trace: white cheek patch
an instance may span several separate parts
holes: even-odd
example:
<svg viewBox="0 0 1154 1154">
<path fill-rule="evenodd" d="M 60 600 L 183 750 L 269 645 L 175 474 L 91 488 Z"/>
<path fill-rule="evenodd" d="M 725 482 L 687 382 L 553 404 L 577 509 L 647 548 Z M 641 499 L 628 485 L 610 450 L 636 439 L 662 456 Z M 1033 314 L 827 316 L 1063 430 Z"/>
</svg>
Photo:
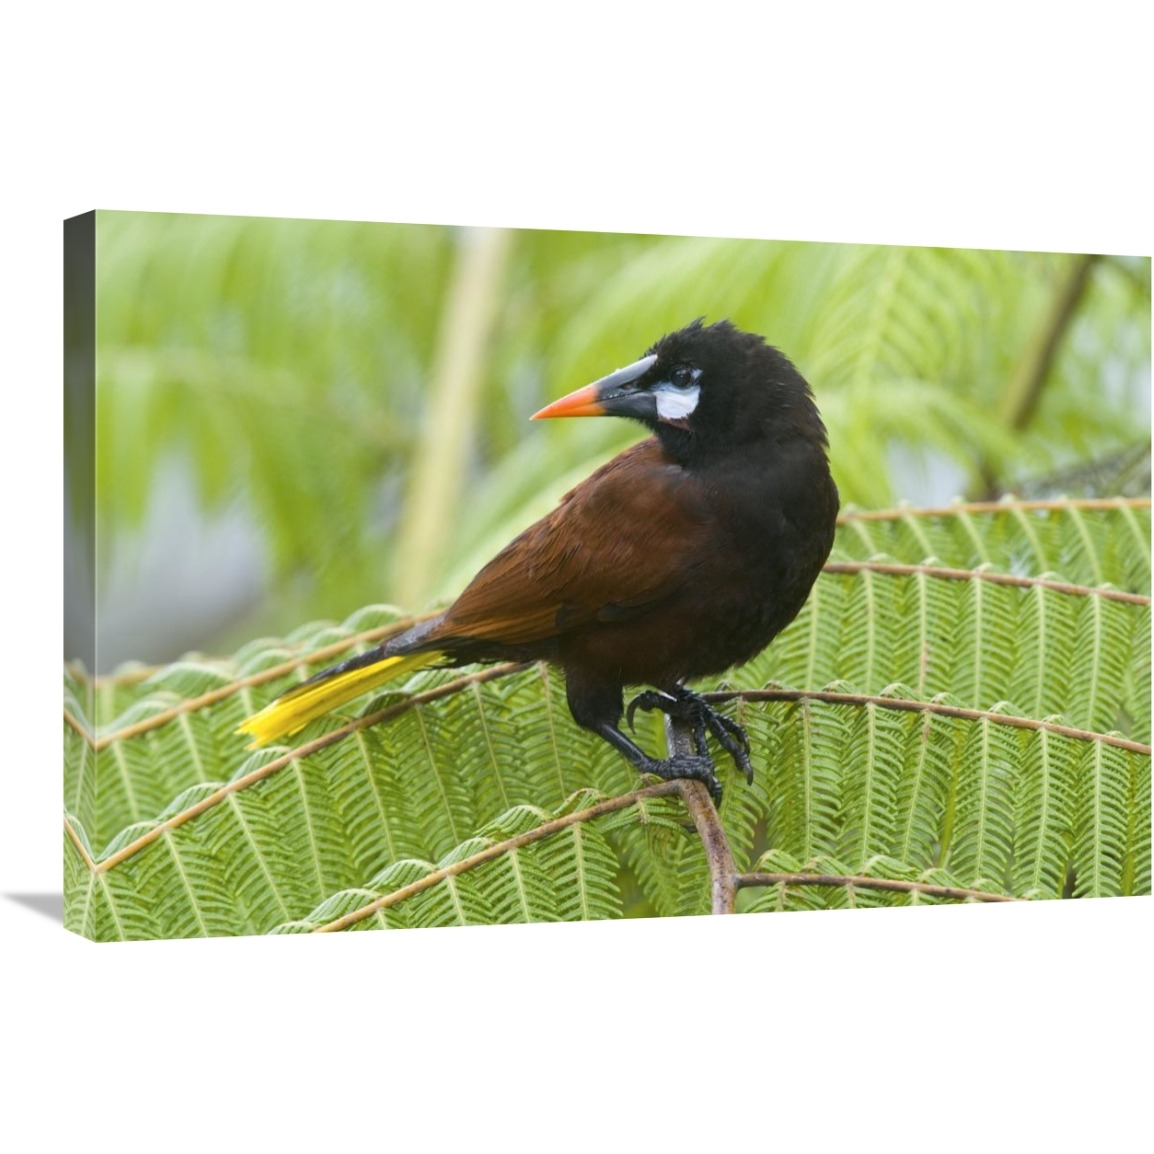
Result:
<svg viewBox="0 0 1154 1154">
<path fill-rule="evenodd" d="M 687 417 L 695 411 L 698 403 L 700 389 L 697 385 L 680 390 L 668 385 L 661 385 L 654 390 L 658 415 L 661 420 L 677 420 Z"/>
</svg>

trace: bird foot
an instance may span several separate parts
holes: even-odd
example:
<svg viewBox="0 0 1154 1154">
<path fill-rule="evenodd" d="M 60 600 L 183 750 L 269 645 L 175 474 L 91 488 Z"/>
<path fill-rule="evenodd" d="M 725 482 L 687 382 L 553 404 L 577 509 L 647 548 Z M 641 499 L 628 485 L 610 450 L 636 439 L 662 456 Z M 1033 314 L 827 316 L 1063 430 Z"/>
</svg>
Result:
<svg viewBox="0 0 1154 1154">
<path fill-rule="evenodd" d="M 723 792 L 721 784 L 715 773 L 713 764 L 708 756 L 684 754 L 675 754 L 665 759 L 650 759 L 642 771 L 652 773 L 664 780 L 694 780 L 702 782 L 708 789 L 716 807 L 720 806 Z"/>
<path fill-rule="evenodd" d="M 675 719 L 686 722 L 692 730 L 696 753 L 702 757 L 707 755 L 706 732 L 712 733 L 719 743 L 730 755 L 739 769 L 744 773 L 748 784 L 753 783 L 753 769 L 749 758 L 750 744 L 746 733 L 742 726 L 712 708 L 701 696 L 680 685 L 673 694 L 657 691 L 644 691 L 630 702 L 626 711 L 626 718 L 632 730 L 634 713 L 639 708 L 646 711 L 656 709 Z"/>
</svg>

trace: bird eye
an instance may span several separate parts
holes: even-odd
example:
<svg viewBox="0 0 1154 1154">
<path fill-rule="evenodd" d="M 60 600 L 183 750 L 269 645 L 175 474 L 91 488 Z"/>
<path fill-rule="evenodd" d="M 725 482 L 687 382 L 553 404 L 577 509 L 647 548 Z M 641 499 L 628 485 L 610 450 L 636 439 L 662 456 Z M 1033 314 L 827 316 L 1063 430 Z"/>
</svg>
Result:
<svg viewBox="0 0 1154 1154">
<path fill-rule="evenodd" d="M 674 367 L 670 375 L 670 383 L 678 388 L 686 388 L 693 384 L 695 377 L 693 370 L 688 365 L 679 365 Z"/>
</svg>

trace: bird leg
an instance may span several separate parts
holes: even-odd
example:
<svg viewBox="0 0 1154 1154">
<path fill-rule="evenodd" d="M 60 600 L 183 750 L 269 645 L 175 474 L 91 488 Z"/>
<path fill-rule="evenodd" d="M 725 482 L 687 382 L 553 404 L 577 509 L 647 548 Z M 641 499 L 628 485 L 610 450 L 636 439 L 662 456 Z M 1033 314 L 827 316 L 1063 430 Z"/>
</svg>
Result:
<svg viewBox="0 0 1154 1154">
<path fill-rule="evenodd" d="M 632 730 L 634 713 L 639 708 L 646 711 L 657 709 L 671 717 L 685 722 L 692 730 L 695 748 L 701 756 L 707 755 L 706 732 L 712 733 L 719 743 L 730 755 L 739 769 L 743 772 L 749 784 L 753 783 L 753 769 L 749 759 L 750 743 L 743 727 L 714 709 L 699 695 L 683 686 L 678 686 L 670 692 L 647 690 L 634 698 L 627 707 L 626 718 Z"/>
<path fill-rule="evenodd" d="M 707 787 L 716 805 L 720 805 L 722 797 L 722 787 L 714 771 L 713 763 L 707 754 L 700 752 L 696 755 L 676 753 L 665 759 L 654 758 L 648 755 L 611 723 L 602 722 L 592 728 L 627 758 L 642 773 L 651 773 L 665 780 L 687 779 L 700 781 Z"/>
</svg>

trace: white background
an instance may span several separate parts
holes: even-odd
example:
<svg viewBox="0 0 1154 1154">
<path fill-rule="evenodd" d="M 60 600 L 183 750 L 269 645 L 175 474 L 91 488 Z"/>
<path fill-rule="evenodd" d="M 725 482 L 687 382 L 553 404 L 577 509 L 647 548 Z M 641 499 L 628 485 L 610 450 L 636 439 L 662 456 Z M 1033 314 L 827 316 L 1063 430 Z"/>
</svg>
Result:
<svg viewBox="0 0 1154 1154">
<path fill-rule="evenodd" d="M 318 1147 L 375 1141 L 400 1150 L 469 1145 L 556 1149 L 589 1137 L 609 1148 L 870 1149 L 1114 1149 L 1149 1136 L 1151 900 L 335 937 L 91 946 L 9 894 L 60 893 L 59 706 L 61 547 L 61 219 L 94 207 L 1151 254 L 1150 37 L 1138 4 L 1016 5 L 738 5 L 422 6 L 253 6 L 236 4 L 23 6 L 6 14 L 0 50 L 0 106 L 3 110 L 2 376 L 4 757 L 0 847 L 1 1139 L 11 1149 Z"/>
</svg>

